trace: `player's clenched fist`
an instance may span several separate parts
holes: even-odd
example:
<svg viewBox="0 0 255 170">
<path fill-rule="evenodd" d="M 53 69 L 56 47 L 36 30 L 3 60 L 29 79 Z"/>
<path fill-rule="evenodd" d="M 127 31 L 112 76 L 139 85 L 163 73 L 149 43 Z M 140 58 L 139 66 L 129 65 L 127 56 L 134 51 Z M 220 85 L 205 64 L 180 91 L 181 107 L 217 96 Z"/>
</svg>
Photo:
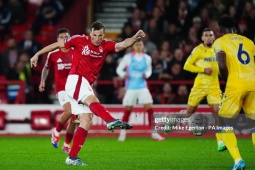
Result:
<svg viewBox="0 0 255 170">
<path fill-rule="evenodd" d="M 205 74 L 210 75 L 212 73 L 213 69 L 211 68 L 205 68 L 204 71 Z"/>
<path fill-rule="evenodd" d="M 143 37 L 145 37 L 145 34 L 143 30 L 139 30 L 134 36 L 137 40 Z"/>
</svg>

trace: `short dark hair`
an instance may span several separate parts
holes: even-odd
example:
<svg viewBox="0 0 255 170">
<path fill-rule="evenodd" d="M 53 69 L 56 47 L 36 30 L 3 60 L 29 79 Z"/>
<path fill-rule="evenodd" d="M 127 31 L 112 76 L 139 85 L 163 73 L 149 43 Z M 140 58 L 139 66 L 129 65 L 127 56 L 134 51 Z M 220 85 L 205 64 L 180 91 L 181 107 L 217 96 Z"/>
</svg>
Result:
<svg viewBox="0 0 255 170">
<path fill-rule="evenodd" d="M 90 30 L 92 31 L 93 30 L 98 30 L 102 29 L 105 30 L 105 28 L 103 24 L 99 21 L 96 21 L 92 23 L 91 26 Z"/>
<path fill-rule="evenodd" d="M 57 30 L 57 36 L 58 38 L 59 34 L 66 33 L 68 33 L 70 37 L 70 31 L 66 28 L 61 28 Z"/>
<path fill-rule="evenodd" d="M 233 19 L 232 18 L 228 16 L 226 16 L 222 17 L 218 22 L 218 25 L 221 27 L 230 29 L 235 28 L 235 24 Z"/>
<path fill-rule="evenodd" d="M 207 31 L 212 31 L 212 29 L 210 28 L 204 28 L 202 32 L 203 33 Z"/>
</svg>

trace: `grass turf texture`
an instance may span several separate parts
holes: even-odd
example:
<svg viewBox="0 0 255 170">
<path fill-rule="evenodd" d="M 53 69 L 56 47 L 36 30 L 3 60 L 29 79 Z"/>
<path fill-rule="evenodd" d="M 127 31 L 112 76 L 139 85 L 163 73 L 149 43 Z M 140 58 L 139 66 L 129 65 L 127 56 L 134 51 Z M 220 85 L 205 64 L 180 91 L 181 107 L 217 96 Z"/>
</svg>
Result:
<svg viewBox="0 0 255 170">
<path fill-rule="evenodd" d="M 88 138 L 79 155 L 82 161 L 89 165 L 86 167 L 69 167 L 64 164 L 64 162 L 67 156 L 61 149 L 63 142 L 63 136 L 61 139 L 59 148 L 55 149 L 50 142 L 50 137 L 18 137 L 0 136 L 0 169 L 5 170 L 26 169 L 39 170 L 88 169 L 95 170 L 99 169 L 106 170 L 113 170 L 117 169 L 126 170 L 161 170 L 165 169 L 192 170 L 229 170 L 233 163 L 232 159 L 227 151 L 223 152 L 217 152 L 216 143 L 215 138 L 202 137 L 184 138 L 167 138 L 166 141 L 160 142 L 153 141 L 148 137 L 128 137 L 125 142 L 118 142 L 116 137 L 90 137 Z M 238 138 L 239 149 L 247 165 L 247 169 L 255 170 L 255 149 L 254 149 L 250 138 Z"/>
</svg>

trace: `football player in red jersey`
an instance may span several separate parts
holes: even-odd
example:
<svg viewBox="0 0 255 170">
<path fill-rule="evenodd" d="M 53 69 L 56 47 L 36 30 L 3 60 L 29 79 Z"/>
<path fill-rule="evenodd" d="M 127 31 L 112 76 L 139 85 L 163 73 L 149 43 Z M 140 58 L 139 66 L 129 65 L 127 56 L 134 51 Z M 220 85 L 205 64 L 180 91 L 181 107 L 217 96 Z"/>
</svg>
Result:
<svg viewBox="0 0 255 170">
<path fill-rule="evenodd" d="M 74 48 L 74 53 L 72 65 L 65 87 L 67 94 L 71 97 L 72 113 L 79 114 L 80 116 L 80 124 L 74 135 L 73 144 L 69 155 L 65 161 L 66 165 L 75 165 L 82 166 L 86 165 L 77 156 L 86 139 L 89 130 L 92 124 L 92 113 L 102 118 L 107 124 L 107 129 L 112 131 L 116 128 L 128 129 L 132 128 L 132 126 L 117 119 L 113 118 L 110 114 L 95 96 L 91 86 L 97 78 L 103 64 L 107 55 L 116 52 L 123 50 L 135 43 L 138 40 L 145 36 L 145 34 L 141 29 L 133 36 L 119 43 L 104 39 L 105 33 L 105 26 L 100 22 L 97 21 L 92 23 L 89 36 L 81 35 L 72 36 L 71 38 L 65 41 L 57 42 L 45 47 L 34 55 L 31 59 L 31 66 L 37 66 L 38 57 L 43 54 L 61 47 L 70 48 Z M 81 102 L 85 105 L 79 105 L 78 102 Z"/>
<path fill-rule="evenodd" d="M 54 134 L 55 137 L 52 138 L 52 143 L 55 148 L 59 147 L 58 146 L 58 142 L 60 138 L 60 133 L 62 129 L 63 129 L 65 124 L 71 116 L 71 105 L 69 100 L 69 96 L 67 94 L 65 90 L 65 85 L 70 69 L 71 69 L 73 53 L 73 49 L 59 48 L 49 53 L 48 54 L 47 59 L 41 75 L 41 81 L 39 87 L 39 91 L 42 92 L 45 90 L 45 82 L 48 75 L 50 69 L 54 69 L 55 87 L 55 91 L 57 95 L 60 104 L 63 108 L 63 112 L 60 117 L 60 120 L 56 122 L 56 127 L 52 130 Z M 70 149 L 70 144 L 72 140 L 76 124 L 70 119 L 69 125 L 68 125 L 66 133 L 65 141 L 63 146 L 62 149 L 64 152 L 69 153 L 71 148 Z M 70 34 L 69 30 L 65 28 L 62 28 L 57 31 L 57 41 L 62 41 L 66 39 L 70 38 Z"/>
</svg>

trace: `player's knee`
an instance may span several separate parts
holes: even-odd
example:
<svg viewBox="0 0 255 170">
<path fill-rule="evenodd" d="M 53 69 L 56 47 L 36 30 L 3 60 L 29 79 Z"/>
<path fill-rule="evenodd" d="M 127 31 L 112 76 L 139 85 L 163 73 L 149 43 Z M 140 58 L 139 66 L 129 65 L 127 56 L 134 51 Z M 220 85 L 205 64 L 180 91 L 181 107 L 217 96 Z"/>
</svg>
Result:
<svg viewBox="0 0 255 170">
<path fill-rule="evenodd" d="M 85 129 L 88 130 L 91 128 L 92 124 L 92 115 L 90 114 L 81 114 L 80 117 L 80 126 Z"/>
<path fill-rule="evenodd" d="M 87 105 L 88 107 L 91 103 L 95 102 L 99 102 L 98 98 L 94 95 L 89 95 L 91 96 L 83 97 L 81 100 L 81 102 Z"/>
</svg>

